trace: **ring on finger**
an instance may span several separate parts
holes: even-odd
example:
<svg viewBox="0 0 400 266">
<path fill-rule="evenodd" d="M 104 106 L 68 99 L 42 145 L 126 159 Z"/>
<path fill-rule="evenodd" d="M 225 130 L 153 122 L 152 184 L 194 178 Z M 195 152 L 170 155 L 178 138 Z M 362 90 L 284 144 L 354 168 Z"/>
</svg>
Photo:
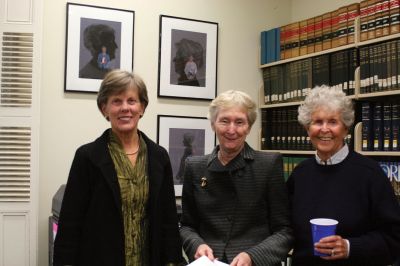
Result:
<svg viewBox="0 0 400 266">
<path fill-rule="evenodd" d="M 335 250 L 333 248 L 331 251 L 331 256 L 335 256 Z"/>
</svg>

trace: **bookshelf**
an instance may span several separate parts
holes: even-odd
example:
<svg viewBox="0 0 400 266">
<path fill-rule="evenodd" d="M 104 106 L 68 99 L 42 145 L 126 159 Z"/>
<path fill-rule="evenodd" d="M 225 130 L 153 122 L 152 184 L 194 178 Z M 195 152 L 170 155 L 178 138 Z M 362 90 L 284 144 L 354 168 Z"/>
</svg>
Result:
<svg viewBox="0 0 400 266">
<path fill-rule="evenodd" d="M 260 69 L 263 69 L 286 64 L 323 55 L 327 55 L 353 48 L 359 49 L 362 47 L 386 42 L 394 40 L 400 40 L 400 33 L 385 36 L 365 41 L 360 41 L 360 20 L 358 17 L 355 21 L 355 39 L 354 43 L 317 52 L 291 58 L 267 64 L 259 65 Z M 384 91 L 364 92 L 362 93 L 360 89 L 360 65 L 355 70 L 354 76 L 355 82 L 354 95 L 347 96 L 357 103 L 362 101 L 377 100 L 383 101 L 394 96 L 400 96 L 400 89 L 395 89 Z M 362 144 L 362 122 L 355 124 L 353 135 L 353 143 L 354 150 L 364 155 L 369 156 L 400 157 L 400 151 L 363 151 L 361 146 Z M 285 107 L 292 107 L 294 108 L 302 103 L 304 101 L 290 101 L 265 104 L 264 86 L 260 87 L 259 100 L 259 106 L 261 111 Z M 272 149 L 264 149 L 265 150 L 276 152 L 286 155 L 311 155 L 315 153 L 315 151 L 306 150 Z M 265 135 L 260 134 L 259 144 L 260 146 L 260 150 L 263 150 Z M 272 121 L 266 121 L 267 123 Z M 265 122 L 263 118 L 263 123 Z"/>
</svg>

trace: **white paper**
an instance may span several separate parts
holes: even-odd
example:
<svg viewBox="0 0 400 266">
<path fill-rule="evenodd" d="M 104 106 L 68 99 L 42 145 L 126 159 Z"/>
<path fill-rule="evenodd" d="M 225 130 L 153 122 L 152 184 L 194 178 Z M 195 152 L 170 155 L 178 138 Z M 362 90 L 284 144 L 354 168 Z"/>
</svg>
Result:
<svg viewBox="0 0 400 266">
<path fill-rule="evenodd" d="M 203 256 L 198 259 L 194 261 L 188 265 L 186 266 L 229 266 L 229 264 L 224 263 L 217 260 L 212 261 L 205 256 Z"/>
</svg>

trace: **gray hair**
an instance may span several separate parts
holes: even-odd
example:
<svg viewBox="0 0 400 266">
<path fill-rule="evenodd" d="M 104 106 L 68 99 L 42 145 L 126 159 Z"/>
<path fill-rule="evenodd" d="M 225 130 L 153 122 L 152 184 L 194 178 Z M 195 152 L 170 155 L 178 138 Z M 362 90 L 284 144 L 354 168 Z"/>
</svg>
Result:
<svg viewBox="0 0 400 266">
<path fill-rule="evenodd" d="M 225 108 L 238 107 L 243 108 L 246 112 L 250 128 L 254 123 L 257 117 L 256 107 L 256 103 L 253 101 L 249 95 L 241 91 L 233 90 L 229 90 L 218 95 L 211 103 L 209 107 L 209 111 L 207 116 L 211 123 L 215 123 L 218 113 L 221 109 Z"/>
<path fill-rule="evenodd" d="M 341 115 L 341 120 L 347 128 L 351 127 L 354 121 L 354 113 L 353 104 L 351 100 L 345 94 L 341 89 L 337 88 L 330 87 L 323 85 L 312 89 L 305 99 L 304 103 L 298 107 L 298 120 L 304 127 L 308 128 L 311 122 L 311 117 L 313 112 L 322 107 L 334 112 L 338 111 Z"/>
<path fill-rule="evenodd" d="M 107 73 L 102 82 L 97 96 L 97 105 L 101 113 L 104 105 L 106 105 L 109 98 L 111 96 L 117 95 L 131 88 L 135 89 L 138 93 L 139 99 L 145 110 L 149 102 L 147 90 L 146 86 L 143 80 L 137 74 L 119 69 L 115 69 Z"/>
</svg>

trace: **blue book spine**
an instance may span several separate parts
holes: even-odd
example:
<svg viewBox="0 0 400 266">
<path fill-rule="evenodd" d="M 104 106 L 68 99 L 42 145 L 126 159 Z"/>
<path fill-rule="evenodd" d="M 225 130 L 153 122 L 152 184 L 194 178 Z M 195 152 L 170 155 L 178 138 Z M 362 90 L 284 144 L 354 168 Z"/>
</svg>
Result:
<svg viewBox="0 0 400 266">
<path fill-rule="evenodd" d="M 273 61 L 272 57 L 272 53 L 271 51 L 273 48 L 273 35 L 272 37 L 273 32 L 270 30 L 268 30 L 267 33 L 267 41 L 266 58 L 267 63 L 269 63 Z"/>
<path fill-rule="evenodd" d="M 267 33 L 266 31 L 262 31 L 261 34 L 261 50 L 260 61 L 261 65 L 267 63 L 266 58 L 266 52 L 267 46 L 266 42 L 267 38 Z"/>
</svg>

